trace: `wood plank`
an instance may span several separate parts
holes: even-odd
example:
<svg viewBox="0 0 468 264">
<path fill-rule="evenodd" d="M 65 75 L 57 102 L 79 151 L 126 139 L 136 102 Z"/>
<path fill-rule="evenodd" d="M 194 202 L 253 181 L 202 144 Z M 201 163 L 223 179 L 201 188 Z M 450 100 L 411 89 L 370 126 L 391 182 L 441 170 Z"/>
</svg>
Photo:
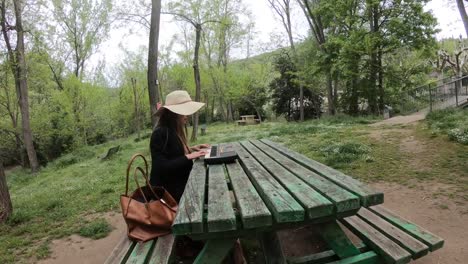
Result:
<svg viewBox="0 0 468 264">
<path fill-rule="evenodd" d="M 237 143 L 232 143 L 240 159 L 240 162 L 249 178 L 256 188 L 263 200 L 266 204 L 273 215 L 275 221 L 279 223 L 290 222 L 299 222 L 304 220 L 305 212 L 303 208 L 281 185 L 277 180 L 273 177 L 244 149 Z"/>
<path fill-rule="evenodd" d="M 422 243 L 408 234 L 404 232 L 397 227 L 386 221 L 382 218 L 375 214 L 365 208 L 361 208 L 359 212 L 358 211 L 358 216 L 365 220 L 369 224 L 378 230 L 399 245 L 411 253 L 414 259 L 420 258 L 428 253 L 429 249 L 426 245 Z"/>
<path fill-rule="evenodd" d="M 303 155 L 293 151 L 279 144 L 263 138 L 261 141 L 266 144 L 309 169 L 330 180 L 336 184 L 356 195 L 359 197 L 363 206 L 369 206 L 383 203 L 383 193 L 378 191 L 374 190 L 365 184 L 358 181 L 349 176 L 348 176 L 341 172 L 318 162 L 311 159 Z"/>
<path fill-rule="evenodd" d="M 325 251 L 305 256 L 297 257 L 289 257 L 287 260 L 289 264 L 297 264 L 306 263 L 310 264 L 325 263 L 333 262 L 334 261 L 339 260 L 339 258 L 333 250 L 327 250 Z M 355 247 L 357 247 L 361 253 L 368 251 L 367 246 L 363 243 L 362 243 Z"/>
<path fill-rule="evenodd" d="M 327 244 L 336 254 L 341 259 L 357 255 L 360 253 L 359 249 L 356 247 L 344 232 L 344 230 L 340 227 L 336 221 L 331 221 L 326 223 L 318 225 L 317 231 L 320 233 L 321 237 L 325 240 Z"/>
<path fill-rule="evenodd" d="M 292 160 L 281 154 L 274 149 L 259 140 L 251 140 L 251 143 L 258 147 L 266 154 L 300 178 L 330 200 L 335 206 L 335 211 L 336 213 L 356 210 L 360 208 L 360 202 L 358 197 L 332 182 L 327 179 L 304 167 Z"/>
<path fill-rule="evenodd" d="M 388 238 L 377 230 L 361 219 L 357 216 L 353 216 L 339 220 L 369 246 L 373 250 L 382 256 L 386 263 L 392 264 L 396 264 L 407 263 L 411 260 L 411 254 Z"/>
<path fill-rule="evenodd" d="M 287 264 L 286 259 L 284 255 L 281 243 L 276 232 L 265 232 L 259 234 L 259 238 L 262 248 L 263 253 L 265 258 L 265 262 L 269 264 Z"/>
<path fill-rule="evenodd" d="M 113 250 L 108 258 L 106 259 L 105 264 L 116 264 L 125 263 L 126 260 L 132 251 L 134 246 L 136 245 L 136 243 L 128 239 L 129 238 L 125 235 L 124 235 Z"/>
<path fill-rule="evenodd" d="M 155 240 L 151 240 L 144 243 L 137 243 L 133 249 L 132 252 L 126 262 L 126 264 L 142 264 L 146 263 L 153 248 L 155 243 Z"/>
<path fill-rule="evenodd" d="M 236 219 L 229 193 L 228 186 L 226 180 L 226 176 L 224 172 L 224 165 L 209 165 L 208 169 L 209 173 L 208 180 L 208 205 L 207 224 L 209 232 L 216 232 L 232 230 L 236 230 Z"/>
<path fill-rule="evenodd" d="M 442 248 L 444 241 L 443 239 L 433 234 L 421 227 L 395 214 L 382 206 L 374 206 L 369 208 L 370 210 L 407 233 L 428 246 L 430 251 L 433 251 Z"/>
<path fill-rule="evenodd" d="M 195 260 L 193 264 L 217 264 L 221 263 L 226 256 L 234 245 L 234 244 L 237 239 L 213 239 L 207 241 L 204 247 Z"/>
<path fill-rule="evenodd" d="M 173 234 L 182 235 L 194 233 L 203 233 L 203 221 L 204 205 L 205 191 L 206 173 L 206 169 L 202 160 L 195 161 L 179 205 L 178 211 L 172 227 Z"/>
<path fill-rule="evenodd" d="M 172 234 L 168 234 L 157 239 L 155 247 L 152 253 L 148 263 L 155 264 L 165 264 L 170 263 L 172 257 L 172 253 L 175 240 L 175 236 Z"/>
<path fill-rule="evenodd" d="M 234 162 L 236 163 L 226 164 L 227 171 L 230 178 L 240 215 L 242 220 L 243 228 L 254 228 L 264 226 L 270 226 L 272 223 L 272 215 L 249 179 L 238 162 Z"/>
<path fill-rule="evenodd" d="M 328 263 L 326 264 L 377 264 L 381 263 L 377 254 L 373 251 L 369 251 L 369 252 L 362 253 L 358 255 L 354 256 L 344 259 Z"/>
<path fill-rule="evenodd" d="M 333 215 L 334 211 L 334 207 L 333 203 L 293 174 L 268 156 L 259 149 L 249 142 L 242 140 L 241 144 L 263 167 L 285 187 L 289 192 L 306 210 L 306 214 L 309 219 L 318 218 Z"/>
</svg>

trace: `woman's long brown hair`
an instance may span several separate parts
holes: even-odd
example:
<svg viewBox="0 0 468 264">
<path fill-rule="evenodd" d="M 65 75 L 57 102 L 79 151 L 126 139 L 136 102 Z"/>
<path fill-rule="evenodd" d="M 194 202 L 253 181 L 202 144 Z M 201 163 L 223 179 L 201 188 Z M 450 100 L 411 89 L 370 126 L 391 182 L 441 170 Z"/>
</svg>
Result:
<svg viewBox="0 0 468 264">
<path fill-rule="evenodd" d="M 182 122 L 182 120 L 179 115 L 169 110 L 164 108 L 161 113 L 156 127 L 164 126 L 175 130 L 178 138 L 184 149 L 184 153 L 186 154 L 190 153 L 190 150 L 188 146 L 187 139 L 187 130 L 185 126 Z"/>
</svg>

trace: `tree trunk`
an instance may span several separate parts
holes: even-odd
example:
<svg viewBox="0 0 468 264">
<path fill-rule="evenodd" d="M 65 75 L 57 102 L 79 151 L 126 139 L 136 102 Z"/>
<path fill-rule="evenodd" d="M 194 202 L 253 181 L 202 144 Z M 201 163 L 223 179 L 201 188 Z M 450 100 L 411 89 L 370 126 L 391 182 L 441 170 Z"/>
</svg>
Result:
<svg viewBox="0 0 468 264">
<path fill-rule="evenodd" d="M 334 99 L 333 94 L 332 76 L 331 75 L 330 70 L 328 70 L 326 78 L 327 84 L 327 91 L 328 109 L 328 114 L 331 115 L 335 115 Z"/>
<path fill-rule="evenodd" d="M 153 128 L 157 123 L 157 117 L 155 114 L 157 110 L 156 107 L 157 103 L 160 102 L 159 94 L 158 89 L 159 91 L 158 72 L 158 44 L 159 36 L 160 20 L 161 4 L 161 0 L 152 0 L 151 22 L 150 29 L 149 43 L 148 58 L 148 68 L 147 75 L 150 109 L 151 120 Z"/>
<path fill-rule="evenodd" d="M 200 24 L 196 24 L 196 38 L 193 63 L 194 75 L 194 76 L 196 88 L 195 95 L 195 101 L 200 102 L 201 96 L 201 85 L 199 67 L 198 63 L 199 61 L 199 52 L 200 44 L 201 32 L 202 28 Z M 193 117 L 193 128 L 191 138 L 191 142 L 196 141 L 197 137 L 198 128 L 199 114 L 200 113 L 196 112 Z"/>
<path fill-rule="evenodd" d="M 137 94 L 136 80 L 132 76 L 131 81 L 134 98 L 134 105 L 135 123 L 135 127 L 137 131 L 137 139 L 140 140 L 140 133 L 139 114 L 138 97 L 137 99 L 138 92 Z"/>
<path fill-rule="evenodd" d="M 382 51 L 380 45 L 379 48 L 377 59 L 377 63 L 378 67 L 377 66 L 378 76 L 378 83 L 377 83 L 379 94 L 379 114 L 383 112 L 385 104 L 385 93 L 383 83 L 383 76 L 382 57 Z"/>
<path fill-rule="evenodd" d="M 7 220 L 7 218 L 11 215 L 12 211 L 12 205 L 8 188 L 2 160 L 0 160 L 0 223 L 2 223 Z"/>
<path fill-rule="evenodd" d="M 22 8 L 20 5 L 20 0 L 14 1 L 14 5 L 16 20 L 17 41 L 16 52 L 16 74 L 15 79 L 22 120 L 22 129 L 25 146 L 32 172 L 35 173 L 39 170 L 39 166 L 35 149 L 33 143 L 33 139 L 30 124 L 28 93 L 28 88 L 26 68 L 24 41 L 24 32 L 22 26 L 22 16 L 21 12 Z"/>
<path fill-rule="evenodd" d="M 460 15 L 462 19 L 467 36 L 468 38 L 468 18 L 466 10 L 464 5 L 463 0 L 456 0 Z"/>
</svg>

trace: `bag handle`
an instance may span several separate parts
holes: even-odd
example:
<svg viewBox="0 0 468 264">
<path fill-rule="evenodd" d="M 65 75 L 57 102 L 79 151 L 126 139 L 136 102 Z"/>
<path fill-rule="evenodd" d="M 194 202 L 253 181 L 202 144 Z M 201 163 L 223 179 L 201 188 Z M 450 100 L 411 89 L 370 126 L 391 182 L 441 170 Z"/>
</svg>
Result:
<svg viewBox="0 0 468 264">
<path fill-rule="evenodd" d="M 156 198 L 164 205 L 169 209 L 173 211 L 175 210 L 169 205 L 160 197 L 158 196 L 149 182 L 149 181 L 147 176 L 141 167 L 136 167 L 134 171 L 134 179 L 137 186 L 146 203 L 148 203 L 148 201 L 141 187 L 138 182 L 137 177 L 137 171 L 141 172 L 146 181 L 147 185 Z"/>
<path fill-rule="evenodd" d="M 148 175 L 148 163 L 145 157 L 140 153 L 135 153 L 130 159 L 128 163 L 126 174 L 126 183 L 125 196 L 128 196 L 129 177 L 131 167 L 133 163 L 138 157 L 142 158 L 145 164 L 145 172 L 142 174 L 147 175 Z M 135 175 L 135 170 L 134 173 Z"/>
</svg>

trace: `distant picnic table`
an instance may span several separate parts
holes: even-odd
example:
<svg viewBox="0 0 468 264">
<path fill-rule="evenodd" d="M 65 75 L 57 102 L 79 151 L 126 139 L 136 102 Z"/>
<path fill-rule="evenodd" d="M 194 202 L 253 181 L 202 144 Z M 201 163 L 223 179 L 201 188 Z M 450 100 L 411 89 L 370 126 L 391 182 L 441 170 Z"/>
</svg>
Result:
<svg viewBox="0 0 468 264">
<path fill-rule="evenodd" d="M 195 162 L 180 203 L 177 215 L 172 227 L 173 233 L 150 243 L 135 244 L 127 250 L 116 250 L 116 254 L 127 256 L 126 260 L 118 259 L 118 263 L 131 263 L 135 259 L 154 259 L 159 256 L 160 263 L 170 262 L 174 240 L 183 235 L 189 236 L 193 239 L 206 241 L 204 248 L 197 257 L 194 263 L 221 263 L 232 248 L 238 238 L 247 237 L 258 238 L 261 243 L 266 263 L 328 263 L 332 264 L 371 263 L 405 263 L 423 256 L 434 250 L 442 247 L 444 241 L 420 227 L 394 214 L 383 207 L 384 194 L 353 178 L 269 140 L 251 140 L 232 143 L 239 156 L 239 160 L 229 164 L 206 165 L 200 160 Z M 283 252 L 281 243 L 277 236 L 277 231 L 292 228 L 298 228 L 309 225 L 315 226 L 330 250 L 307 256 L 291 258 L 286 258 Z M 359 244 L 353 243 L 346 234 L 342 224 L 363 241 Z M 309 241 L 313 244 L 318 241 Z"/>
<path fill-rule="evenodd" d="M 255 115 L 242 115 L 240 120 L 237 121 L 238 125 L 247 125 L 258 124 L 260 123 L 260 119 L 255 119 Z"/>
</svg>

